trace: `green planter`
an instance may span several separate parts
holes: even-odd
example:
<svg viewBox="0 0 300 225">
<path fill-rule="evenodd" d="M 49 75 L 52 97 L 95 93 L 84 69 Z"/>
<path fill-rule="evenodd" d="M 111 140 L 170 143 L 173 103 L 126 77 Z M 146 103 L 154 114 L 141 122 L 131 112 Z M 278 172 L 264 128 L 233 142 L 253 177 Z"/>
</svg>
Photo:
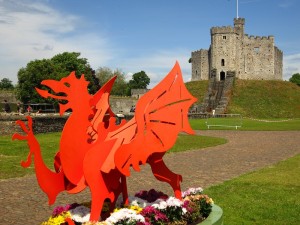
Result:
<svg viewBox="0 0 300 225">
<path fill-rule="evenodd" d="M 214 204 L 212 207 L 212 210 L 209 216 L 202 222 L 197 225 L 223 225 L 223 211 L 219 206 Z"/>
</svg>

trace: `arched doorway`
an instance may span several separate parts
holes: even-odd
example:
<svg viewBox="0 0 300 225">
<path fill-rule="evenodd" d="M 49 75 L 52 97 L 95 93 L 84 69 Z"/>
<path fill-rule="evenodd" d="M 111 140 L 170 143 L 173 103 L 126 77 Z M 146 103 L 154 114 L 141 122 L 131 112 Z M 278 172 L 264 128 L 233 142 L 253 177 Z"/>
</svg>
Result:
<svg viewBox="0 0 300 225">
<path fill-rule="evenodd" d="M 226 72 L 222 71 L 220 73 L 220 80 L 222 80 L 220 81 L 225 80 L 225 73 Z"/>
</svg>

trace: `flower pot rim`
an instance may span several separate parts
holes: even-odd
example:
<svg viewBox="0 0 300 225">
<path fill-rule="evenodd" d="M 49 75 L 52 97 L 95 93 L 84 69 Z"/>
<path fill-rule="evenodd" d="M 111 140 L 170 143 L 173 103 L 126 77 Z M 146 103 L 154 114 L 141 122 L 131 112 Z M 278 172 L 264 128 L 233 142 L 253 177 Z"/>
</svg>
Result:
<svg viewBox="0 0 300 225">
<path fill-rule="evenodd" d="M 202 222 L 197 224 L 198 225 L 223 225 L 223 211 L 221 207 L 215 204 L 212 205 L 212 210 L 208 217 L 203 221 Z"/>
</svg>

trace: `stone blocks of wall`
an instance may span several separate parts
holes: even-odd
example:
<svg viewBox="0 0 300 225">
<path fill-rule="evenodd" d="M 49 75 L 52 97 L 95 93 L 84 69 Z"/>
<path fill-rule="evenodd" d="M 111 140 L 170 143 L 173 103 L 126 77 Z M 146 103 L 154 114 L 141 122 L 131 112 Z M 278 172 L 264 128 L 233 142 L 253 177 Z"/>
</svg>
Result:
<svg viewBox="0 0 300 225">
<path fill-rule="evenodd" d="M 204 49 L 200 49 L 200 50 L 192 52 L 192 58 L 191 56 L 192 66 L 192 81 L 201 80 L 208 80 L 209 78 L 209 50 Z"/>
<path fill-rule="evenodd" d="M 111 97 L 110 100 L 110 106 L 113 112 L 116 113 L 121 113 L 126 114 L 130 113 L 130 110 L 132 106 L 135 106 L 138 100 L 133 98 L 125 98 Z"/>
<path fill-rule="evenodd" d="M 32 114 L 33 121 L 33 125 L 34 133 L 61 132 L 68 117 L 68 115 L 62 116 L 62 117 L 57 114 Z M 9 113 L 11 114 L 4 113 L 0 113 L 0 135 L 11 135 L 16 132 L 23 132 L 15 122 L 18 120 L 27 121 L 26 115 L 19 115 L 16 113 Z M 129 98 L 125 98 L 110 97 L 110 105 L 112 109 L 115 114 L 121 113 L 124 114 L 126 120 L 130 119 L 134 115 L 130 111 L 131 106 L 136 105 L 137 101 L 136 99 Z"/>
<path fill-rule="evenodd" d="M 50 115 L 32 115 L 33 123 L 33 130 L 35 134 L 40 133 L 57 132 L 61 132 L 68 117 L 67 115 L 62 117 L 58 115 L 48 114 Z M 0 116 L 0 135 L 11 135 L 16 132 L 17 132 L 24 133 L 16 123 L 17 119 L 18 120 L 24 121 L 27 125 L 27 120 L 26 115 L 3 114 L 2 114 Z"/>
</svg>

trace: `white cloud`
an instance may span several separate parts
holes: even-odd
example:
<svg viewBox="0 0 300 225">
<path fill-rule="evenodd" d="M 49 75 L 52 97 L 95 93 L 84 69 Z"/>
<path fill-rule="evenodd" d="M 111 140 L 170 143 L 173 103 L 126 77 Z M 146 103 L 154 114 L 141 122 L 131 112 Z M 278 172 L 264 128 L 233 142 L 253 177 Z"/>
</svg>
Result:
<svg viewBox="0 0 300 225">
<path fill-rule="evenodd" d="M 140 72 L 141 70 L 145 71 L 150 78 L 151 84 L 150 82 L 149 88 L 151 88 L 164 78 L 168 74 L 175 64 L 177 60 L 179 63 L 181 68 L 184 81 L 188 81 L 191 75 L 191 66 L 188 62 L 190 51 L 186 49 L 172 49 L 174 50 L 162 51 L 156 52 L 151 55 L 144 55 L 141 57 L 137 56 L 136 58 L 131 58 L 121 62 L 123 63 L 119 66 L 123 69 L 130 72 L 131 76 L 134 73 Z"/>
<path fill-rule="evenodd" d="M 150 88 L 159 82 L 170 71 L 177 60 L 181 66 L 184 78 L 187 81 L 190 77 L 190 65 L 187 61 L 191 51 L 184 49 L 177 49 L 161 51 L 146 55 L 141 56 L 137 55 L 133 58 L 127 58 L 126 53 L 130 50 L 121 48 L 114 48 L 108 37 L 98 32 L 90 31 L 80 33 L 76 30 L 82 30 L 85 26 L 84 18 L 63 12 L 60 12 L 48 6 L 46 1 L 25 0 L 17 1 L 10 0 L 4 1 L 0 1 L 0 69 L 1 67 L 0 79 L 5 77 L 17 84 L 17 73 L 19 69 L 26 66 L 29 61 L 37 59 L 50 58 L 57 54 L 64 52 L 80 52 L 82 57 L 87 58 L 92 67 L 96 69 L 100 66 L 104 66 L 120 68 L 128 74 L 127 79 L 131 79 L 132 74 L 143 70 L 147 73 L 151 80 Z"/>
<path fill-rule="evenodd" d="M 296 53 L 298 54 L 284 55 L 283 58 L 283 79 L 285 80 L 289 80 L 289 79 L 292 75 L 296 73 L 300 73 L 300 53 Z"/>
<path fill-rule="evenodd" d="M 70 52 L 80 52 L 82 57 L 87 58 L 92 65 L 98 65 L 107 61 L 112 58 L 113 51 L 109 50 L 110 44 L 107 38 L 100 34 L 92 33 L 78 33 L 77 30 L 81 25 L 84 26 L 84 21 L 80 17 L 57 11 L 45 4 L 33 0 L 23 1 L 11 1 L 0 1 L 0 58 L 1 56 L 0 65 L 1 70 L 0 79 L 7 77 L 15 83 L 17 82 L 17 73 L 20 68 L 25 66 L 29 61 L 37 59 L 50 58 L 57 54 L 67 51 Z"/>
</svg>

